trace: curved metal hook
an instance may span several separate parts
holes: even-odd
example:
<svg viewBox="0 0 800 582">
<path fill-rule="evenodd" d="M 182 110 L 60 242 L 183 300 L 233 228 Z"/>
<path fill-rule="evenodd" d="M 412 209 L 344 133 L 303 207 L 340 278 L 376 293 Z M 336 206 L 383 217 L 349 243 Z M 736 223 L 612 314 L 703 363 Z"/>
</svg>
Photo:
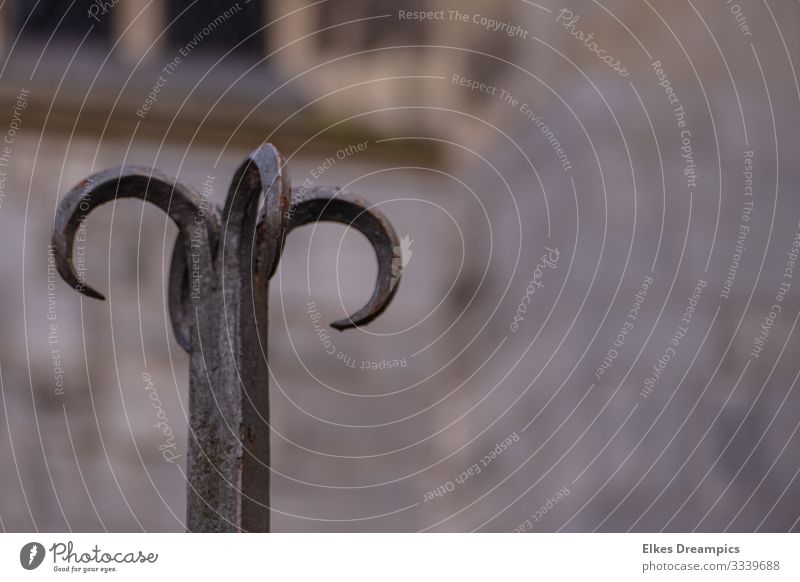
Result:
<svg viewBox="0 0 800 582">
<path fill-rule="evenodd" d="M 223 211 L 207 206 L 207 200 L 189 188 L 148 168 L 124 167 L 95 174 L 71 190 L 60 203 L 53 231 L 54 256 L 58 270 L 66 282 L 83 294 L 100 299 L 104 296 L 84 283 L 73 262 L 72 255 L 76 234 L 89 214 L 96 206 L 125 196 L 150 201 L 166 212 L 179 228 L 169 276 L 169 309 L 175 335 L 181 347 L 191 353 L 189 390 L 190 428 L 192 436 L 187 454 L 187 520 L 190 531 L 266 531 L 269 527 L 269 480 L 270 476 L 268 367 L 259 340 L 267 335 L 268 283 L 278 264 L 285 237 L 291 230 L 309 222 L 332 221 L 356 228 L 368 238 L 378 257 L 378 279 L 368 304 L 346 319 L 330 324 L 340 330 L 370 322 L 387 307 L 398 287 L 401 264 L 398 237 L 382 214 L 358 198 L 342 194 L 338 188 L 313 188 L 296 191 L 298 203 L 292 207 L 291 191 L 283 160 L 271 144 L 257 150 L 236 170 Z M 223 225 L 228 231 L 223 247 Z M 226 285 L 226 271 L 233 279 Z M 231 311 L 221 309 L 221 305 L 230 305 Z"/>
<path fill-rule="evenodd" d="M 77 185 L 64 196 L 57 210 L 52 241 L 57 269 L 64 281 L 81 293 L 90 297 L 103 300 L 103 295 L 83 282 L 76 271 L 72 256 L 75 236 L 81 224 L 97 206 L 118 198 L 135 198 L 152 203 L 163 210 L 175 223 L 181 231 L 179 238 L 190 236 L 189 227 L 201 204 L 201 197 L 191 189 L 172 178 L 163 175 L 151 168 L 130 166 L 111 169 L 94 174 Z M 212 251 L 215 245 L 215 217 L 209 216 L 204 231 Z"/>
<path fill-rule="evenodd" d="M 231 237 L 226 237 L 225 245 L 244 262 L 253 260 L 253 237 L 256 237 L 256 269 L 268 278 L 274 273 L 282 251 L 288 221 L 287 212 L 290 203 L 291 189 L 286 166 L 282 156 L 272 144 L 265 144 L 251 153 L 233 175 L 222 214 L 222 228 L 231 233 Z M 173 250 L 168 287 L 168 298 L 170 317 L 177 342 L 185 351 L 190 352 L 190 339 L 186 320 L 189 295 L 189 276 L 186 259 L 182 249 L 182 235 L 178 236 Z M 258 208 L 263 196 L 263 206 L 259 214 Z M 268 235 L 271 239 L 270 244 L 263 244 Z"/>
<path fill-rule="evenodd" d="M 341 223 L 355 228 L 365 235 L 374 248 L 378 264 L 378 276 L 372 296 L 366 305 L 345 319 L 331 323 L 331 327 L 340 331 L 346 329 L 369 323 L 383 312 L 388 306 L 397 290 L 401 274 L 400 244 L 396 233 L 391 224 L 381 212 L 361 199 L 352 195 L 342 193 L 341 188 L 325 187 L 314 187 L 304 189 L 301 195 L 298 191 L 297 199 L 302 199 L 291 213 L 291 220 L 287 232 L 308 223 L 320 221 L 331 221 Z"/>
<path fill-rule="evenodd" d="M 254 236 L 257 241 L 256 249 L 257 257 L 255 268 L 269 278 L 274 274 L 282 251 L 288 224 L 288 211 L 291 199 L 291 186 L 285 161 L 273 144 L 266 144 L 253 151 L 234 173 L 223 213 L 223 228 L 228 229 L 235 224 L 236 236 L 241 237 L 239 251 L 243 253 L 242 260 L 252 261 L 252 245 Z M 263 206 L 259 213 L 259 205 L 263 197 Z"/>
<path fill-rule="evenodd" d="M 189 353 L 191 349 L 190 331 L 188 327 L 189 315 L 189 276 L 186 256 L 183 243 L 182 237 L 179 233 L 174 245 L 169 272 L 167 295 L 169 314 L 176 341 L 185 352 Z"/>
<path fill-rule="evenodd" d="M 231 248 L 241 265 L 256 258 L 254 267 L 260 277 L 271 278 L 276 271 L 287 235 L 293 229 L 310 222 L 331 221 L 354 227 L 367 237 L 375 250 L 378 263 L 378 275 L 373 293 L 367 305 L 348 317 L 330 324 L 334 329 L 341 330 L 369 323 L 387 308 L 397 289 L 401 274 L 400 244 L 394 229 L 382 213 L 364 201 L 333 187 L 314 187 L 294 190 L 293 197 L 285 161 L 274 146 L 266 144 L 253 152 L 239 167 L 233 177 L 222 215 L 223 225 L 231 234 L 231 240 L 223 243 Z M 189 351 L 189 336 L 185 321 L 185 312 L 188 299 L 189 275 L 180 234 L 173 253 L 168 292 L 170 316 L 177 341 L 185 351 Z M 263 195 L 263 205 L 257 215 L 257 209 Z M 255 242 L 251 235 L 255 227 Z"/>
</svg>

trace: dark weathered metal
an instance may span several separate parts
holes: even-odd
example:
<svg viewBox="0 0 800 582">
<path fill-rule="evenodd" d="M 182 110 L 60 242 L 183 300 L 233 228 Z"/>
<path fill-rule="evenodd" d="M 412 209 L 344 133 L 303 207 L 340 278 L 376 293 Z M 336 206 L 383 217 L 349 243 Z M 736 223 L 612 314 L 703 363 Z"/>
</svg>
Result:
<svg viewBox="0 0 800 582">
<path fill-rule="evenodd" d="M 179 228 L 170 269 L 168 296 L 170 315 L 177 343 L 190 354 L 190 433 L 187 463 L 187 530 L 192 531 L 269 531 L 269 414 L 267 344 L 268 284 L 278 264 L 286 235 L 297 227 L 320 220 L 340 222 L 356 228 L 369 239 L 377 255 L 379 269 L 375 289 L 367 305 L 349 317 L 330 324 L 340 330 L 369 323 L 387 307 L 397 289 L 400 273 L 399 241 L 391 225 L 380 212 L 336 188 L 315 188 L 292 192 L 286 165 L 277 150 L 269 143 L 254 151 L 235 173 L 223 209 L 213 207 L 190 187 L 148 168 L 123 167 L 94 174 L 67 193 L 59 205 L 53 238 L 57 268 L 63 279 L 82 294 L 103 300 L 102 295 L 84 283 L 74 266 L 72 256 L 74 238 L 82 222 L 96 206 L 114 199 L 129 197 L 151 202 L 166 212 Z"/>
</svg>

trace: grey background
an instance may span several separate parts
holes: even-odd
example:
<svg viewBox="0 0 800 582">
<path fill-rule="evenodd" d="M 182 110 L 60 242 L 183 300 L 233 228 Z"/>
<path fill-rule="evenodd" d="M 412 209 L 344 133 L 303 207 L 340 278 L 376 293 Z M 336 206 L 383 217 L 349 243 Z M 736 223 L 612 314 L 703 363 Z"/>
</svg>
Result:
<svg viewBox="0 0 800 582">
<path fill-rule="evenodd" d="M 188 359 L 175 342 L 165 312 L 165 280 L 175 229 L 158 210 L 130 201 L 94 212 L 87 226 L 87 280 L 108 295 L 107 303 L 83 299 L 56 278 L 53 290 L 55 320 L 48 320 L 48 243 L 58 197 L 91 172 L 126 162 L 158 167 L 199 189 L 213 175 L 215 203 L 222 204 L 230 175 L 246 154 L 267 138 L 285 154 L 296 186 L 338 149 L 366 140 L 367 151 L 336 162 L 317 183 L 343 185 L 380 206 L 400 234 L 412 240 L 401 287 L 390 309 L 366 329 L 330 334 L 337 350 L 359 362 L 354 370 L 324 350 L 306 310 L 311 297 L 328 323 L 366 301 L 377 269 L 361 235 L 327 224 L 293 233 L 271 288 L 270 339 L 274 531 L 627 531 L 797 531 L 799 526 L 797 346 L 800 283 L 794 278 L 761 355 L 751 358 L 751 349 L 777 293 L 800 219 L 797 134 L 800 97 L 797 82 L 800 5 L 787 2 L 739 3 L 751 34 L 744 34 L 726 2 L 572 2 L 576 25 L 631 71 L 622 79 L 555 20 L 562 5 L 549 2 L 358 2 L 309 7 L 287 0 L 261 4 L 261 22 L 270 24 L 251 53 L 224 54 L 252 29 L 252 18 L 232 17 L 182 63 L 144 119 L 135 115 L 160 73 L 181 47 L 158 33 L 175 27 L 199 31 L 232 4 L 214 2 L 171 23 L 166 2 L 120 1 L 77 49 L 91 22 L 81 4 L 53 35 L 26 33 L 18 24 L 21 3 L 7 2 L 0 11 L 2 48 L 0 133 L 6 135 L 19 89 L 30 89 L 0 205 L 0 391 L 0 524 L 5 531 L 170 531 L 183 529 L 185 494 L 183 465 L 166 462 L 158 448 L 164 443 L 141 373 L 150 373 L 181 454 L 185 451 Z M 685 110 L 699 181 L 690 196 L 682 169 L 680 132 L 650 63 L 660 60 Z M 753 150 L 754 207 L 747 240 L 729 298 L 720 296 L 735 246 L 744 198 L 744 151 Z M 451 82 L 454 74 L 508 91 L 542 116 L 572 163 L 565 173 L 545 135 L 513 104 Z M 687 333 L 649 398 L 639 394 L 678 326 L 695 283 L 707 281 Z M 645 276 L 654 278 L 635 324 L 612 367 L 597 381 L 595 371 L 611 348 Z M 558 266 L 546 269 L 518 331 L 509 327 L 546 246 L 559 248 Z M 421 23 L 398 19 L 398 10 L 461 10 L 470 21 L 437 20 Z M 471 20 L 477 14 L 521 27 L 525 38 L 487 29 Z M 406 367 L 362 371 L 360 361 L 405 360 Z M 63 361 L 64 391 L 56 392 L 53 346 Z M 519 438 L 483 467 L 480 462 L 511 434 Z M 57 324 L 57 344 L 48 343 L 49 323 Z M 458 481 L 476 463 L 482 470 Z"/>
</svg>

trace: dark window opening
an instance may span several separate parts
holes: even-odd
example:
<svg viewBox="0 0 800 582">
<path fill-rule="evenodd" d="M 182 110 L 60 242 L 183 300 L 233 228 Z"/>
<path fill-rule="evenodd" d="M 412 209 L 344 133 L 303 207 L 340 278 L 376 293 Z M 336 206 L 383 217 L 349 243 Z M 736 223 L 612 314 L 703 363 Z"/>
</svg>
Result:
<svg viewBox="0 0 800 582">
<path fill-rule="evenodd" d="M 79 42 L 89 32 L 87 42 L 99 42 L 110 47 L 113 3 L 99 0 L 77 0 L 73 2 L 61 0 L 18 1 L 12 5 L 12 20 L 15 33 L 21 33 L 21 37 L 49 39 L 52 34 L 59 42 L 64 40 Z"/>
<path fill-rule="evenodd" d="M 249 57 L 261 57 L 264 53 L 264 25 L 261 0 L 240 0 L 235 2 L 212 0 L 167 0 L 167 18 L 169 46 L 177 50 L 184 48 L 193 51 L 213 52 L 223 54 L 235 47 L 234 54 Z"/>
</svg>

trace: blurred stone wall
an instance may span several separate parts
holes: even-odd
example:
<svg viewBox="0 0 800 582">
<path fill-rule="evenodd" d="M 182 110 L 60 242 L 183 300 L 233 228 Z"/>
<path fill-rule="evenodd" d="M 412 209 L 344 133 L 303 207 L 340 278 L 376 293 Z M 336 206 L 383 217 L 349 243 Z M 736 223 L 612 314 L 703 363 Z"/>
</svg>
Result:
<svg viewBox="0 0 800 582">
<path fill-rule="evenodd" d="M 404 276 L 392 306 L 370 326 L 320 339 L 314 321 L 332 322 L 368 300 L 377 268 L 363 237 L 334 225 L 308 226 L 292 234 L 270 291 L 270 335 L 273 528 L 277 531 L 387 531 L 798 530 L 798 498 L 796 325 L 800 309 L 792 256 L 800 220 L 796 139 L 800 98 L 794 67 L 799 53 L 800 8 L 791 3 L 742 4 L 747 33 L 727 2 L 618 2 L 431 5 L 430 10 L 459 10 L 468 21 L 447 18 L 426 23 L 432 49 L 398 48 L 380 63 L 366 55 L 361 66 L 312 70 L 286 102 L 292 111 L 338 87 L 350 87 L 318 104 L 317 115 L 339 121 L 359 112 L 380 138 L 358 132 L 309 148 L 295 146 L 314 133 L 275 142 L 288 158 L 293 183 L 339 184 L 378 205 L 404 240 Z M 158 167 L 197 188 L 211 183 L 214 203 L 222 204 L 232 172 L 258 140 L 238 139 L 228 144 L 119 136 L 103 137 L 26 129 L 24 112 L 0 206 L 2 248 L 0 302 L 2 405 L 0 519 L 5 530 L 181 530 L 184 522 L 188 358 L 175 343 L 166 311 L 165 288 L 175 229 L 158 210 L 129 200 L 94 212 L 87 226 L 86 279 L 107 295 L 106 303 L 81 298 L 61 282 L 48 263 L 48 242 L 58 196 L 92 171 L 126 162 Z M 627 77 L 602 62 L 574 32 L 592 33 L 598 48 L 623 63 Z M 402 158 L 382 138 L 411 152 L 435 145 L 443 160 Z M 403 38 L 402 3 L 379 3 Z M 152 394 L 156 394 L 174 440 L 157 425 Z M 336 151 L 364 141 L 366 152 L 338 156 Z M 287 19 L 284 36 L 307 29 Z M 472 20 L 476 16 L 495 19 L 497 31 Z M 349 86 L 368 81 L 380 88 L 364 92 Z M 429 79 L 388 79 L 414 73 Z"/>
</svg>

